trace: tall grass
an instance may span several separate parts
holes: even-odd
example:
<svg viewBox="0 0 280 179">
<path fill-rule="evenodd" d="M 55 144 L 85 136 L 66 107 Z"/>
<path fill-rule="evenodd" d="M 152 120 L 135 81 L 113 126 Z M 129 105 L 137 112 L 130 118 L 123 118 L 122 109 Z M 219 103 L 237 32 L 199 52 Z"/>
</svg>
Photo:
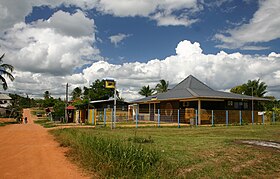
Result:
<svg viewBox="0 0 280 179">
<path fill-rule="evenodd" d="M 278 149 L 246 145 L 239 142 L 243 140 L 259 140 L 280 142 L 280 125 L 249 125 L 228 127 L 224 126 L 212 127 L 180 128 L 169 127 L 163 128 L 137 128 L 139 129 L 125 128 L 111 130 L 107 128 L 91 129 L 67 129 L 52 131 L 63 146 L 69 146 L 71 150 L 69 154 L 75 161 L 79 161 L 84 168 L 99 174 L 101 178 L 206 178 L 280 178 L 279 165 L 280 167 L 280 157 Z"/>
<path fill-rule="evenodd" d="M 35 125 L 36 124 L 39 124 L 46 128 L 52 128 L 57 126 L 52 122 L 47 119 L 41 119 L 39 120 L 34 120 Z"/>
<path fill-rule="evenodd" d="M 82 165 L 95 172 L 98 172 L 101 177 L 122 177 L 126 178 L 137 177 L 157 177 L 158 173 L 156 172 L 161 169 L 162 162 L 160 160 L 160 154 L 154 150 L 149 149 L 145 148 L 138 144 L 134 144 L 130 142 L 107 138 L 103 138 L 102 136 L 97 136 L 87 132 L 82 132 L 81 130 L 71 129 L 62 129 L 58 130 L 51 131 L 56 137 L 56 139 L 60 142 L 62 146 L 66 146 L 71 148 L 71 151 L 75 158 L 79 158 L 82 163 Z"/>
</svg>

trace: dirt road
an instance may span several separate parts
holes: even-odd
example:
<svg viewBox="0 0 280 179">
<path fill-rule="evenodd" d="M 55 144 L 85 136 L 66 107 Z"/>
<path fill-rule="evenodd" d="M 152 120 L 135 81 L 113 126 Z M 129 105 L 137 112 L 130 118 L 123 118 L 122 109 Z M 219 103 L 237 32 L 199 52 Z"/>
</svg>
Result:
<svg viewBox="0 0 280 179">
<path fill-rule="evenodd" d="M 29 109 L 25 109 L 23 115 L 28 118 L 28 124 L 17 124 L 5 126 L 0 128 L 0 178 L 26 178 L 30 179 L 53 178 L 69 179 L 74 178 L 90 178 L 83 175 L 81 170 L 79 170 L 76 166 L 69 162 L 65 156 L 62 148 L 60 148 L 58 143 L 54 141 L 53 137 L 48 133 L 46 129 L 38 125 L 33 123 L 34 117 L 31 116 Z"/>
</svg>

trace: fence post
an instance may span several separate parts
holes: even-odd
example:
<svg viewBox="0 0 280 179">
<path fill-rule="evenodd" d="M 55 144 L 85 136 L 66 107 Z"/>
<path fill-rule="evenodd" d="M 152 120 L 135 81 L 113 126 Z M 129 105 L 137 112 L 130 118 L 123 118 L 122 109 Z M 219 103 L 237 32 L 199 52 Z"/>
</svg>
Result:
<svg viewBox="0 0 280 179">
<path fill-rule="evenodd" d="M 263 111 L 262 118 L 262 123 L 264 126 L 264 113 Z"/>
<path fill-rule="evenodd" d="M 252 126 L 254 123 L 254 112 L 252 110 Z"/>
<path fill-rule="evenodd" d="M 212 109 L 211 113 L 212 121 L 212 128 L 214 125 L 214 111 Z"/>
<path fill-rule="evenodd" d="M 106 108 L 104 108 L 104 117 L 103 115 L 104 122 L 104 126 L 106 126 Z"/>
<path fill-rule="evenodd" d="M 160 127 L 160 109 L 158 109 L 158 127 Z"/>
<path fill-rule="evenodd" d="M 180 128 L 180 109 L 178 109 L 178 128 Z"/>
<path fill-rule="evenodd" d="M 240 125 L 242 125 L 242 113 L 240 109 L 239 114 Z"/>
<path fill-rule="evenodd" d="M 228 110 L 226 110 L 226 126 L 228 126 Z"/>
<path fill-rule="evenodd" d="M 198 120 L 198 112 L 199 111 L 195 110 L 196 115 L 195 120 L 195 124 L 197 128 L 198 122 L 197 124 Z"/>
<path fill-rule="evenodd" d="M 95 109 L 94 112 L 95 113 L 94 118 L 94 124 L 97 125 L 97 109 Z"/>
<path fill-rule="evenodd" d="M 95 125 L 94 117 L 95 113 L 94 114 L 94 109 L 92 109 L 92 124 Z"/>
<path fill-rule="evenodd" d="M 138 109 L 136 109 L 136 128 L 138 128 Z"/>
</svg>

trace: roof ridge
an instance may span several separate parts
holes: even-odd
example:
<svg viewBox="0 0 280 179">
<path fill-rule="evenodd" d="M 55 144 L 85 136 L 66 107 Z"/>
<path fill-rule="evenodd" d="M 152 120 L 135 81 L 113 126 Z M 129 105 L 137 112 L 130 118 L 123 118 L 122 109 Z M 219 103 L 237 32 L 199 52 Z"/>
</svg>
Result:
<svg viewBox="0 0 280 179">
<path fill-rule="evenodd" d="M 194 96 L 199 96 L 199 95 L 189 88 L 186 89 Z"/>
<path fill-rule="evenodd" d="M 214 90 L 196 78 L 192 75 L 189 75 L 188 77 L 181 81 L 181 82 L 171 89 L 171 90 L 182 89 L 188 89 L 186 88 L 192 89 L 205 90 L 209 90 L 213 91 Z"/>
</svg>

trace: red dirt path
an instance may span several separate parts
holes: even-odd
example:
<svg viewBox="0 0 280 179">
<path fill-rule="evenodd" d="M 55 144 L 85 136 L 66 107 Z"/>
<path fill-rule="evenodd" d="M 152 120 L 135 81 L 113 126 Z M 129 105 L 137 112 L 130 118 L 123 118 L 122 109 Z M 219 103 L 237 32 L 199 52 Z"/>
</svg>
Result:
<svg viewBox="0 0 280 179">
<path fill-rule="evenodd" d="M 0 178 L 26 178 L 30 179 L 49 178 L 65 178 L 69 179 L 74 178 L 89 178 L 82 174 L 82 171 L 78 167 L 71 163 L 67 159 L 64 155 L 65 151 L 59 147 L 59 145 L 49 133 L 48 135 L 47 129 L 43 128 L 43 127 L 33 123 L 33 120 L 37 118 L 31 115 L 29 109 L 25 109 L 23 116 L 27 116 L 28 120 L 28 124 L 18 124 L 8 125 L 0 128 Z"/>
</svg>

